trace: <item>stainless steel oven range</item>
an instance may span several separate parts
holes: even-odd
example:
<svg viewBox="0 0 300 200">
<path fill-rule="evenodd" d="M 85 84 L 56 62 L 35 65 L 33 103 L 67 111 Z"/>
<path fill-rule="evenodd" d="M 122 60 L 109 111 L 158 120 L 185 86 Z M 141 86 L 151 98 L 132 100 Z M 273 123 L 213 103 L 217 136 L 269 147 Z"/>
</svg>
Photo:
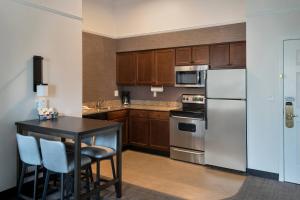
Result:
<svg viewBox="0 0 300 200">
<path fill-rule="evenodd" d="M 200 164 L 204 164 L 204 148 L 205 122 L 206 117 L 205 106 L 205 97 L 201 95 L 189 94 L 183 94 L 181 100 L 183 105 L 181 109 L 171 111 L 170 122 L 170 146 L 171 144 L 170 153 L 170 157 L 173 159 Z"/>
</svg>

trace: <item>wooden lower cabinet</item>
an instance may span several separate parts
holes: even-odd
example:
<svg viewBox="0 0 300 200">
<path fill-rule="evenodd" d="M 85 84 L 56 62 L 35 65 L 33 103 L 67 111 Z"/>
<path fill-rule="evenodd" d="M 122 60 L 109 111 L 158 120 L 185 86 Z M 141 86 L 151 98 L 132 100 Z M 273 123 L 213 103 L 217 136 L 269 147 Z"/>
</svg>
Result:
<svg viewBox="0 0 300 200">
<path fill-rule="evenodd" d="M 129 128 L 130 126 L 129 137 L 129 143 L 132 145 L 160 151 L 169 152 L 169 112 L 152 111 L 138 110 L 131 110 L 130 113 L 130 121 Z"/>
<path fill-rule="evenodd" d="M 107 120 L 118 122 L 122 123 L 122 142 L 123 146 L 129 145 L 128 144 L 128 110 L 120 110 L 118 111 L 112 111 L 107 113 Z"/>
<path fill-rule="evenodd" d="M 132 145 L 142 146 L 143 147 L 148 146 L 149 142 L 149 123 L 147 118 L 131 117 L 130 118 L 130 123 L 129 127 L 130 132 L 129 137 L 129 143 Z"/>
<path fill-rule="evenodd" d="M 133 146 L 140 147 L 152 150 L 157 150 L 161 152 L 165 152 L 169 153 L 169 148 L 170 144 L 169 139 L 170 135 L 169 126 L 169 112 L 157 111 L 139 110 L 129 109 L 131 110 L 126 110 L 112 111 L 107 113 L 107 120 L 119 122 L 123 124 L 122 129 L 122 138 L 123 146 Z"/>
<path fill-rule="evenodd" d="M 170 142 L 169 139 L 169 120 L 154 119 L 150 119 L 150 131 L 149 144 L 150 148 L 151 148 L 163 151 L 169 151 Z"/>
<path fill-rule="evenodd" d="M 111 120 L 113 121 L 122 123 L 122 142 L 123 146 L 128 145 L 128 118 L 126 117 L 127 118 L 122 118 Z"/>
</svg>

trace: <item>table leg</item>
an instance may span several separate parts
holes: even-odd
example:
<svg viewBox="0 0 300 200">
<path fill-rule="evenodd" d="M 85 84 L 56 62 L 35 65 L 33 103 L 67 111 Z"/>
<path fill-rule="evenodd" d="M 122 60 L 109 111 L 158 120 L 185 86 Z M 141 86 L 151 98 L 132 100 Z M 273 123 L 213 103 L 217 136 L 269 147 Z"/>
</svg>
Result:
<svg viewBox="0 0 300 200">
<path fill-rule="evenodd" d="M 81 139 L 78 135 L 75 139 L 74 154 L 74 173 L 74 198 L 75 200 L 79 200 L 80 198 L 81 185 L 80 184 L 81 166 Z"/>
<path fill-rule="evenodd" d="M 117 153 L 116 157 L 117 167 L 117 175 L 118 181 L 116 185 L 117 193 L 116 191 L 117 198 L 121 198 L 122 196 L 122 131 L 120 127 L 117 132 Z"/>
</svg>

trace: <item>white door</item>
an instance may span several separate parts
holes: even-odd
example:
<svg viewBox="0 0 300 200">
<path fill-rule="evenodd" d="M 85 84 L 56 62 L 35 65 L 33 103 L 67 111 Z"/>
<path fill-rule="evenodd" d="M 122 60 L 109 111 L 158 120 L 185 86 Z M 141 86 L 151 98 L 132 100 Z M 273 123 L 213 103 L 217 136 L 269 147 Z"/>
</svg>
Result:
<svg viewBox="0 0 300 200">
<path fill-rule="evenodd" d="M 288 40 L 284 42 L 284 173 L 285 181 L 300 184 L 300 40 Z"/>
</svg>

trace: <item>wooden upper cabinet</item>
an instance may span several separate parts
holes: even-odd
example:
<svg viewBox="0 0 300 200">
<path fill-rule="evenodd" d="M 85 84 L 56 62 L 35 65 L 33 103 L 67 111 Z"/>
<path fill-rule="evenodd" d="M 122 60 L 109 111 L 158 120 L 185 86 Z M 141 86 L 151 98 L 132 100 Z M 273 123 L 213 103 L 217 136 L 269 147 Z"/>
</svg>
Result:
<svg viewBox="0 0 300 200">
<path fill-rule="evenodd" d="M 230 65 L 234 67 L 243 68 L 247 67 L 246 66 L 246 42 L 238 42 L 234 43 L 230 43 Z"/>
<path fill-rule="evenodd" d="M 205 64 L 209 64 L 209 46 L 207 45 L 201 45 L 203 46 L 184 47 L 180 48 L 176 48 L 176 66 L 187 65 L 194 65 Z"/>
<path fill-rule="evenodd" d="M 137 53 L 137 83 L 141 85 L 148 85 L 155 84 L 155 79 L 156 79 L 155 75 L 156 75 L 154 63 L 154 51 L 142 51 Z"/>
<path fill-rule="evenodd" d="M 225 43 L 227 44 L 217 44 L 211 45 L 210 50 L 210 65 L 212 69 L 217 68 L 226 68 L 230 67 L 230 60 L 229 53 L 230 47 L 229 43 Z"/>
<path fill-rule="evenodd" d="M 132 85 L 136 84 L 136 79 L 137 73 L 136 75 L 137 69 L 137 62 L 136 53 L 131 52 L 127 52 L 125 53 L 118 53 L 117 56 L 117 67 L 116 71 L 117 77 L 117 84 L 122 85 Z"/>
<path fill-rule="evenodd" d="M 209 46 L 207 45 L 203 46 L 196 46 L 192 47 L 192 64 L 207 64 L 208 66 L 209 62 Z"/>
<path fill-rule="evenodd" d="M 191 47 L 184 47 L 180 48 L 176 48 L 176 53 L 175 60 L 176 60 L 175 62 L 176 66 L 185 65 L 190 65 L 192 60 L 192 51 Z"/>
<path fill-rule="evenodd" d="M 174 86 L 175 82 L 175 73 L 174 69 L 175 61 L 175 50 L 173 49 L 165 49 L 163 50 L 156 50 L 155 53 L 155 59 L 156 79 L 156 83 L 154 84 L 159 85 Z"/>
</svg>

